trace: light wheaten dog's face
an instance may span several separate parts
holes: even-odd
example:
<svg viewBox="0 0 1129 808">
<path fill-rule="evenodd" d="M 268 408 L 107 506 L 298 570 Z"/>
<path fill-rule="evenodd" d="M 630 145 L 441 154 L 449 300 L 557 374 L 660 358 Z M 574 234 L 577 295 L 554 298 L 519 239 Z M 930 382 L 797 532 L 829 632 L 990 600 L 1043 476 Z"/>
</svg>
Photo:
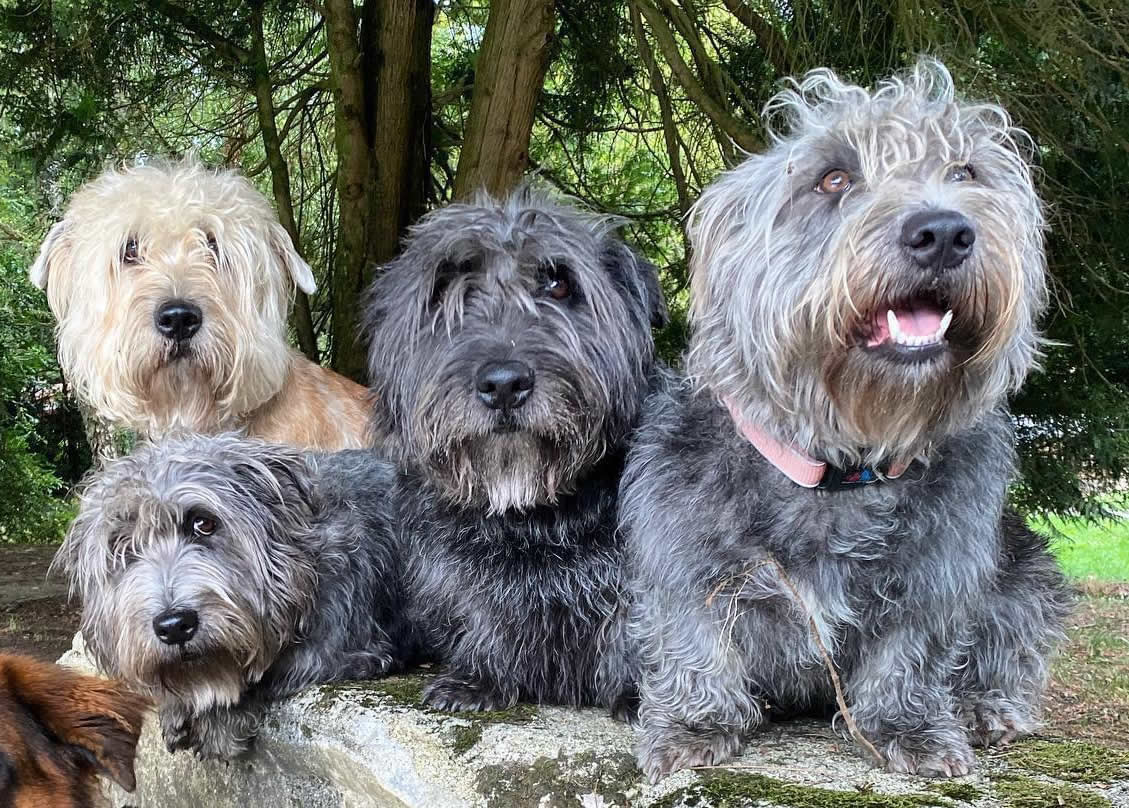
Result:
<svg viewBox="0 0 1129 808">
<path fill-rule="evenodd" d="M 285 322 L 294 285 L 311 293 L 314 279 L 265 199 L 249 182 L 231 171 L 214 171 L 188 160 L 182 163 L 141 165 L 106 172 L 74 194 L 62 221 L 52 228 L 30 273 L 32 281 L 45 290 L 58 323 L 59 358 L 65 373 L 80 395 L 105 418 L 150 435 L 176 428 L 213 432 L 230 425 L 274 396 L 285 382 L 289 359 Z"/>
</svg>

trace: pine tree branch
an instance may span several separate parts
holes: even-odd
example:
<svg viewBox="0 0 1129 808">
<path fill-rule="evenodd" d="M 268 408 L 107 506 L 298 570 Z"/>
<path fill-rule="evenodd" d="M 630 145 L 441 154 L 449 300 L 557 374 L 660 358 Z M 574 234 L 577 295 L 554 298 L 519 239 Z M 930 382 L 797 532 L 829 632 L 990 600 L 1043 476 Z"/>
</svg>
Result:
<svg viewBox="0 0 1129 808">
<path fill-rule="evenodd" d="M 771 63 L 779 78 L 788 75 L 792 72 L 792 66 L 785 41 L 770 23 L 742 0 L 723 0 L 726 7 L 737 20 L 754 34 L 758 43 Z"/>
<path fill-rule="evenodd" d="M 226 38 L 201 19 L 193 15 L 188 9 L 166 0 L 149 0 L 150 6 L 174 23 L 178 24 L 211 47 L 214 52 L 234 67 L 244 67 L 252 60 L 251 51 Z"/>
<path fill-rule="evenodd" d="M 638 9 L 649 24 L 654 40 L 677 81 L 692 102 L 696 104 L 723 133 L 742 149 L 749 152 L 756 151 L 763 145 L 746 124 L 736 118 L 704 88 L 683 58 L 674 35 L 663 14 L 647 0 L 631 0 L 632 6 Z"/>
</svg>

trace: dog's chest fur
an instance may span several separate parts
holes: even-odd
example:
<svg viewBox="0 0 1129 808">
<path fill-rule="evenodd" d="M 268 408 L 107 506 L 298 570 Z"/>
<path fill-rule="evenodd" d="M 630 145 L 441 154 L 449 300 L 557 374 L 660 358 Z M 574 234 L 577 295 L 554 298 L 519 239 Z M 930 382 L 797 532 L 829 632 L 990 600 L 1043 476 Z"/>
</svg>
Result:
<svg viewBox="0 0 1129 808">
<path fill-rule="evenodd" d="M 899 479 L 846 490 L 826 491 L 804 489 L 790 481 L 738 433 L 726 411 L 707 395 L 678 391 L 653 397 L 628 473 L 627 486 L 651 491 L 649 508 L 662 509 L 654 517 L 655 526 L 680 522 L 666 537 L 653 536 L 633 548 L 634 562 L 651 567 L 651 574 L 683 580 L 686 593 L 734 594 L 738 600 L 780 607 L 782 616 L 798 614 L 783 603 L 795 597 L 781 581 L 780 567 L 804 600 L 808 612 L 831 638 L 848 638 L 862 632 L 873 635 L 910 618 L 907 610 L 938 607 L 961 613 L 980 597 L 996 568 L 999 555 L 998 525 L 1013 461 L 1006 416 L 998 412 L 938 446 L 926 465 L 918 461 Z"/>
<path fill-rule="evenodd" d="M 489 514 L 483 509 L 461 508 L 442 503 L 422 480 L 407 474 L 400 478 L 401 491 L 417 493 L 402 497 L 405 511 L 401 522 L 410 533 L 410 583 L 413 617 L 424 627 L 442 657 L 473 657 L 489 667 L 509 668 L 528 696 L 563 702 L 589 701 L 600 653 L 599 633 L 616 611 L 622 587 L 622 549 L 615 530 L 616 487 L 623 457 L 607 458 L 553 506 L 540 506 L 528 511 Z M 564 675 L 566 668 L 577 673 L 576 677 Z"/>
</svg>

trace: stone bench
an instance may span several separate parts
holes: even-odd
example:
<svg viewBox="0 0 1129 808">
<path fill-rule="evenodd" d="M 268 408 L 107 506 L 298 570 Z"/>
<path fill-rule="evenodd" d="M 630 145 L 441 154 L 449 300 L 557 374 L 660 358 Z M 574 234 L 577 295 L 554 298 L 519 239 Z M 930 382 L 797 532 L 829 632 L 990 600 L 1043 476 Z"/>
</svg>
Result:
<svg viewBox="0 0 1129 808">
<path fill-rule="evenodd" d="M 374 681 L 316 687 L 273 708 L 250 758 L 234 763 L 202 762 L 183 752 L 170 756 L 164 749 L 155 717 L 147 723 L 137 757 L 137 791 L 130 796 L 114 788 L 110 804 L 154 808 L 447 808 L 474 806 L 497 808 L 643 808 L 778 806 L 782 808 L 915 808 L 919 806 L 1007 806 L 1011 808 L 1129 808 L 1129 754 L 1065 742 L 1029 741 L 1005 753 L 983 754 L 977 775 L 946 782 L 892 775 L 876 770 L 824 722 L 790 722 L 774 725 L 759 735 L 733 766 L 678 773 L 654 787 L 643 782 L 632 758 L 633 731 L 598 711 L 525 706 L 498 713 L 448 715 L 417 707 L 425 673 Z M 59 662 L 91 669 L 77 636 L 74 647 Z"/>
</svg>

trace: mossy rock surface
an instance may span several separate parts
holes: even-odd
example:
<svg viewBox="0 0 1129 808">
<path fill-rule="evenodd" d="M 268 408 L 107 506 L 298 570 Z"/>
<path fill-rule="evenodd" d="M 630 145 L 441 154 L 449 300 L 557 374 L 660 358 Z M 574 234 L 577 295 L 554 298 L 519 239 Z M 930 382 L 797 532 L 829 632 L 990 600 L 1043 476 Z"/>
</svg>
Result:
<svg viewBox="0 0 1129 808">
<path fill-rule="evenodd" d="M 631 755 L 621 754 L 601 755 L 587 753 L 556 758 L 541 757 L 529 764 L 497 764 L 483 767 L 476 776 L 476 787 L 492 808 L 576 808 L 586 797 L 589 804 L 625 805 L 641 775 Z"/>
<path fill-rule="evenodd" d="M 1112 802 L 1103 796 L 1066 783 L 1041 781 L 1030 777 L 1002 775 L 994 780 L 993 789 L 1001 804 L 1007 808 L 1112 808 Z"/>
<path fill-rule="evenodd" d="M 944 781 L 928 785 L 928 789 L 957 803 L 965 803 L 972 804 L 984 797 L 984 791 L 972 783 L 952 781 Z"/>
<path fill-rule="evenodd" d="M 414 709 L 424 713 L 458 716 L 486 724 L 493 723 L 519 724 L 530 722 L 537 714 L 537 706 L 520 703 L 509 709 L 491 711 L 447 713 L 430 709 L 422 704 L 423 691 L 435 674 L 415 672 L 381 679 L 335 683 L 321 686 L 320 691 L 322 698 L 319 703 L 327 707 L 338 698 L 345 696 L 365 707 L 395 706 Z"/>
<path fill-rule="evenodd" d="M 701 773 L 701 780 L 693 785 L 677 791 L 653 803 L 651 808 L 747 808 L 761 804 L 767 804 L 784 808 L 921 808 L 925 806 L 951 806 L 952 800 L 936 793 L 887 794 L 860 789 L 853 792 L 790 784 L 759 774 L 722 770 L 706 770 Z"/>
<path fill-rule="evenodd" d="M 1040 740 L 1036 739 L 1018 743 L 1002 754 L 1010 767 L 1045 776 L 1077 783 L 1108 783 L 1129 779 L 1129 752 L 1107 748 L 1084 742 Z"/>
</svg>

